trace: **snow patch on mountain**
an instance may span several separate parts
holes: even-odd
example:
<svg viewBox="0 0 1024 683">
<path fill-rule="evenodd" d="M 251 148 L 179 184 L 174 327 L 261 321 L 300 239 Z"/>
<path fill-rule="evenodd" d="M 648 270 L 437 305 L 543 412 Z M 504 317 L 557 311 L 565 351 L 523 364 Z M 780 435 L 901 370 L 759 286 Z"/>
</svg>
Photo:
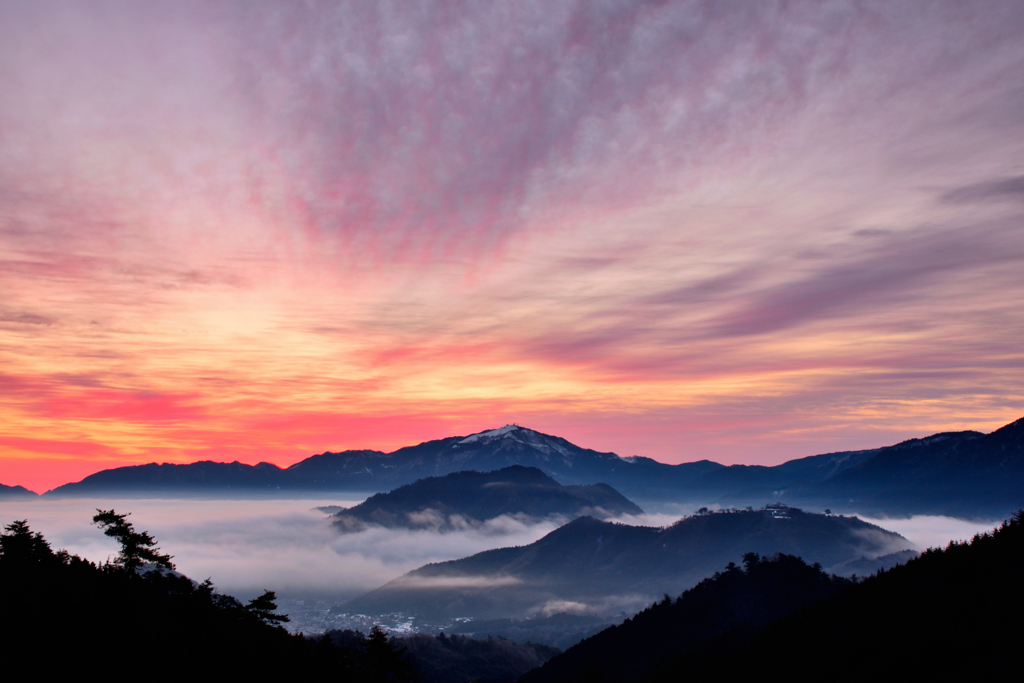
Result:
<svg viewBox="0 0 1024 683">
<path fill-rule="evenodd" d="M 472 443 L 480 439 L 489 439 L 499 437 L 521 428 L 516 425 L 507 425 L 497 429 L 487 431 L 472 435 L 458 442 L 460 444 Z"/>
</svg>

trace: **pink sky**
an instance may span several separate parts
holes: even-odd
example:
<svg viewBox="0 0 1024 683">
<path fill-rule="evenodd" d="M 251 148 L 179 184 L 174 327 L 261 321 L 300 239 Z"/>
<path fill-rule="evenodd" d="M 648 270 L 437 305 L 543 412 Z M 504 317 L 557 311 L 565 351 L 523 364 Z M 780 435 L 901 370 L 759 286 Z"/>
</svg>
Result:
<svg viewBox="0 0 1024 683">
<path fill-rule="evenodd" d="M 1019 2 L 451 2 L 3 3 L 0 7 L 0 482 L 44 490 L 106 467 L 154 461 L 236 460 L 286 465 L 323 450 L 396 447 L 516 422 L 592 448 L 677 462 L 700 459 L 769 464 L 820 452 L 878 446 L 947 429 L 994 429 L 1024 415 L 1024 5 Z"/>
</svg>

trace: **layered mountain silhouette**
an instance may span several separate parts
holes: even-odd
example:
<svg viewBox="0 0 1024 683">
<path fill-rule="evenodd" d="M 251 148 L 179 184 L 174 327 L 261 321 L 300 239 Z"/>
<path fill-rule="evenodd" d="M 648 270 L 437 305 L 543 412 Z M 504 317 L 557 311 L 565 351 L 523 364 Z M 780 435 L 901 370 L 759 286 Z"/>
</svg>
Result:
<svg viewBox="0 0 1024 683">
<path fill-rule="evenodd" d="M 667 528 L 632 526 L 583 517 L 565 525 L 528 546 L 489 550 L 463 559 L 426 565 L 348 603 L 347 610 L 367 614 L 402 612 L 432 621 L 466 617 L 482 619 L 515 618 L 562 612 L 586 614 L 615 613 L 650 602 L 651 597 L 683 591 L 730 562 L 739 562 L 746 552 L 792 554 L 828 567 L 863 557 L 877 557 L 908 548 L 912 545 L 903 537 L 852 517 L 808 513 L 779 504 L 764 509 L 711 513 L 688 517 Z"/>
<path fill-rule="evenodd" d="M 1024 502 L 1024 418 L 989 434 L 972 431 L 943 433 L 878 449 L 825 454 L 793 460 L 774 467 L 737 465 L 727 467 L 707 460 L 673 465 L 638 456 L 628 457 L 581 448 L 559 437 L 512 425 L 475 434 L 426 442 L 389 453 L 367 450 L 318 454 L 284 469 L 265 462 L 254 466 L 237 463 L 152 464 L 104 470 L 77 482 L 56 488 L 47 495 L 167 495 L 293 494 L 299 492 L 374 492 L 390 490 L 426 477 L 442 476 L 464 470 L 491 471 L 512 465 L 534 466 L 563 485 L 605 483 L 634 500 L 669 500 L 686 503 L 760 506 L 775 500 L 811 508 L 884 515 L 941 514 L 971 517 L 1004 517 Z"/>
<path fill-rule="evenodd" d="M 376 494 L 357 506 L 339 512 L 333 516 L 333 526 L 344 532 L 358 531 L 372 525 L 394 528 L 452 530 L 506 515 L 538 519 L 551 517 L 574 518 L 586 515 L 603 518 L 642 514 L 643 510 L 609 486 L 601 484 L 563 486 L 537 468 L 515 465 L 492 472 L 463 471 L 439 477 L 429 477 L 385 493 Z"/>
<path fill-rule="evenodd" d="M 685 592 L 674 601 L 667 597 L 619 624 L 609 627 L 575 645 L 523 678 L 531 683 L 562 683 L 567 681 L 608 682 L 642 681 L 683 652 L 691 651 L 710 640 L 740 629 L 759 630 L 797 610 L 807 608 L 852 587 L 853 581 L 832 576 L 788 554 L 766 558 L 750 553 L 745 556 L 742 566 L 733 564 Z"/>
<path fill-rule="evenodd" d="M 34 498 L 39 495 L 20 486 L 9 486 L 0 484 L 0 499 L 23 498 Z"/>
<path fill-rule="evenodd" d="M 522 678 L 523 683 L 605 682 L 702 680 L 752 680 L 765 677 L 766 672 L 782 672 L 790 680 L 833 679 L 843 681 L 862 681 L 874 678 L 920 680 L 1020 680 L 1024 663 L 1018 654 L 1024 593 L 1019 571 L 1024 553 L 1024 512 L 1019 512 L 993 532 L 931 551 L 857 583 L 831 577 L 791 557 L 745 557 L 743 567 L 728 567 L 673 600 L 667 598 L 618 625 L 586 639 Z"/>
<path fill-rule="evenodd" d="M 458 436 L 427 442 L 388 453 L 366 450 L 319 454 L 283 469 L 267 462 L 252 466 L 239 463 L 200 462 L 189 464 L 151 464 L 116 468 L 95 473 L 76 483 L 67 484 L 50 491 L 47 495 L 78 495 L 143 493 L 173 495 L 188 493 L 308 491 L 313 492 L 347 491 L 358 492 L 386 491 L 428 477 L 435 477 L 468 470 L 486 472 L 514 465 L 536 467 L 563 485 L 607 483 L 619 490 L 652 487 L 668 492 L 676 489 L 723 465 L 706 461 L 671 466 L 645 457 L 622 458 L 614 454 L 581 448 L 561 438 L 514 425 L 466 436 Z"/>
</svg>

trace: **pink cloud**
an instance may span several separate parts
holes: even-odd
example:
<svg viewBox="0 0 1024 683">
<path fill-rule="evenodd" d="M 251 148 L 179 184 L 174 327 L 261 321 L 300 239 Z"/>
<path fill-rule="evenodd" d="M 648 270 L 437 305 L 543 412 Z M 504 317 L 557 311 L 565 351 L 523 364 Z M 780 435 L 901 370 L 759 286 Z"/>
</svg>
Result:
<svg viewBox="0 0 1024 683">
<path fill-rule="evenodd" d="M 36 453 L 49 477 L 60 462 L 225 459 L 287 463 L 321 449 L 382 448 L 519 421 L 599 449 L 677 460 L 703 457 L 763 462 L 843 447 L 865 447 L 958 425 L 989 428 L 1018 417 L 1023 403 L 1020 161 L 1024 104 L 1023 8 L 1019 2 L 767 3 L 520 1 L 481 4 L 438 0 L 393 6 L 374 2 L 183 3 L 7 3 L 0 8 L 0 410 L 6 464 Z M 43 425 L 48 443 L 29 445 Z"/>
</svg>

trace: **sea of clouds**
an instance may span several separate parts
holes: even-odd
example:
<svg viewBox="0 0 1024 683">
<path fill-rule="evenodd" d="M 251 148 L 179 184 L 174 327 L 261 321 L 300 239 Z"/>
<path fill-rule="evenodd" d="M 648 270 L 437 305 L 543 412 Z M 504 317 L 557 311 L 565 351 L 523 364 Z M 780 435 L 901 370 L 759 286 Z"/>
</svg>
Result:
<svg viewBox="0 0 1024 683">
<path fill-rule="evenodd" d="M 424 564 L 463 557 L 488 549 L 529 544 L 555 529 L 564 520 L 505 517 L 443 533 L 427 529 L 413 531 L 375 528 L 343 535 L 332 528 L 328 516 L 315 508 L 322 505 L 354 506 L 359 500 L 323 499 L 200 500 L 194 499 L 45 499 L 0 502 L 0 523 L 7 524 L 16 519 L 27 519 L 31 528 L 42 533 L 51 545 L 100 563 L 117 554 L 117 545 L 90 522 L 97 508 L 128 512 L 137 529 L 151 532 L 163 550 L 172 554 L 179 571 L 196 580 L 211 578 L 218 590 L 246 599 L 270 588 L 282 598 L 317 598 L 343 601 L 380 586 Z M 906 519 L 865 519 L 903 535 L 920 549 L 944 545 L 951 540 L 962 540 L 997 526 L 997 521 L 969 521 L 946 517 L 917 516 Z M 623 523 L 662 526 L 676 520 L 679 515 L 663 513 L 622 518 Z"/>
</svg>

